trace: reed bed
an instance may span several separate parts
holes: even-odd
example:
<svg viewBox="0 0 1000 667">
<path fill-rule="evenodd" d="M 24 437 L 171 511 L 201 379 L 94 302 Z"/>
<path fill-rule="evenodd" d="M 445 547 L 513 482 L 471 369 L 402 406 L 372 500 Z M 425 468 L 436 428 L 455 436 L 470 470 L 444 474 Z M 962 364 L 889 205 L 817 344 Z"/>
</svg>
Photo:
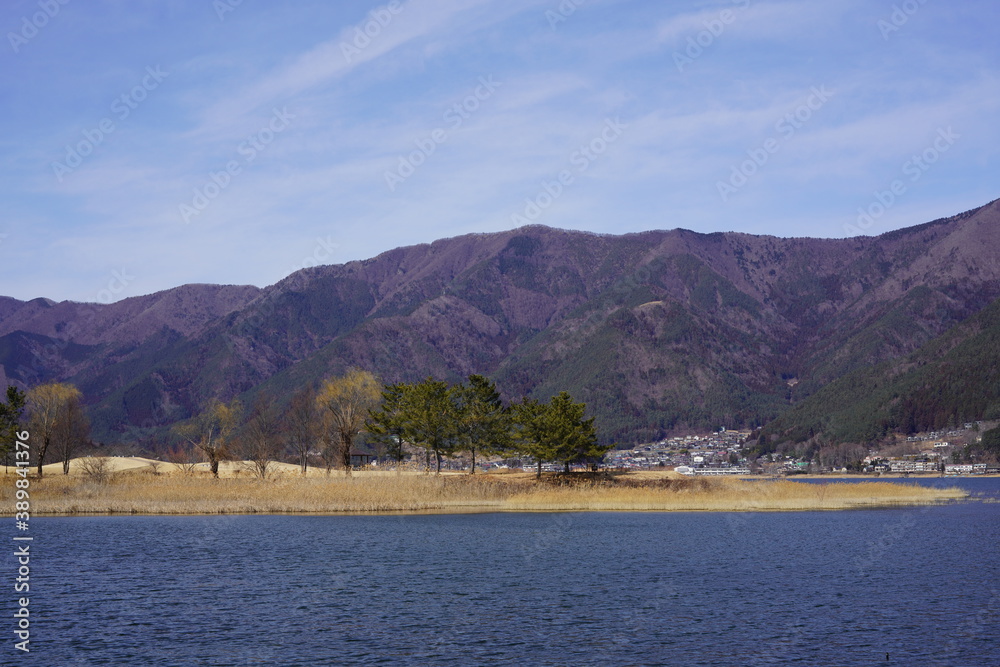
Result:
<svg viewBox="0 0 1000 667">
<path fill-rule="evenodd" d="M 964 498 L 968 493 L 958 488 L 941 489 L 882 482 L 811 484 L 791 481 L 749 481 L 737 479 L 696 478 L 681 480 L 667 480 L 652 484 L 625 484 L 617 485 L 595 484 L 541 488 L 515 494 L 504 503 L 508 509 L 533 509 L 540 507 L 551 510 L 663 511 L 792 511 L 849 509 L 853 508 L 922 505 Z"/>
<path fill-rule="evenodd" d="M 215 479 L 209 476 L 131 472 L 115 474 L 100 482 L 80 475 L 54 475 L 30 481 L 32 515 L 117 514 L 263 514 L 286 513 L 523 511 L 769 511 L 822 510 L 931 504 L 964 498 L 967 494 L 959 488 L 941 489 L 885 482 L 812 484 L 787 481 L 752 481 L 712 478 L 654 479 L 631 476 L 585 480 L 555 476 L 537 483 L 530 475 L 430 475 L 410 473 L 364 473 L 347 476 L 337 472 L 327 477 L 279 475 L 269 480 L 240 477 Z M 14 505 L 14 487 L 12 476 L 0 491 L 3 502 L 0 514 L 11 515 Z"/>
<path fill-rule="evenodd" d="M 512 486 L 484 479 L 468 480 L 452 477 L 416 475 L 353 476 L 333 475 L 328 478 L 286 476 L 273 480 L 179 476 L 119 475 L 103 484 L 67 476 L 32 481 L 32 514 L 242 514 L 419 511 L 472 508 L 485 509 L 497 505 L 514 492 Z"/>
</svg>

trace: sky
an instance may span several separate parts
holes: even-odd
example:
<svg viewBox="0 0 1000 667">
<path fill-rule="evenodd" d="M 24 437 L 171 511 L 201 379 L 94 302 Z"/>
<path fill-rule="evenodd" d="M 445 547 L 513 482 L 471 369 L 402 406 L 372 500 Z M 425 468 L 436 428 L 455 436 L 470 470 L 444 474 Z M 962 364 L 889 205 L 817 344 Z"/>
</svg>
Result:
<svg viewBox="0 0 1000 667">
<path fill-rule="evenodd" d="M 529 224 L 613 234 L 672 228 L 831 238 L 878 234 L 966 211 L 1000 197 L 1000 45 L 995 36 L 1000 7 L 994 0 L 494 0 L 290 1 L 240 0 L 7 0 L 0 5 L 0 295 L 104 303 L 191 283 L 270 285 L 303 267 L 369 258 L 392 248 L 470 233 L 503 231 Z"/>
</svg>

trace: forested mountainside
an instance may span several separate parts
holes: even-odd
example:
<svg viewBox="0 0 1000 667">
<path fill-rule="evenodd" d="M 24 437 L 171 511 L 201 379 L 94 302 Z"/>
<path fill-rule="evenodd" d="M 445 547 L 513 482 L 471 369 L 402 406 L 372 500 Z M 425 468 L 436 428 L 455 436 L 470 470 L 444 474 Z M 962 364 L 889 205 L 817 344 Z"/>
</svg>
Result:
<svg viewBox="0 0 1000 667">
<path fill-rule="evenodd" d="M 369 260 L 304 269 L 269 287 L 190 285 L 106 305 L 0 298 L 0 380 L 24 387 L 55 380 L 73 383 L 82 390 L 98 441 L 148 438 L 199 410 L 211 399 L 267 393 L 284 402 L 295 388 L 354 366 L 373 371 L 385 382 L 418 380 L 428 376 L 457 381 L 474 372 L 492 377 L 508 398 L 526 394 L 544 399 L 562 389 L 588 404 L 603 442 L 640 443 L 685 429 L 764 427 L 768 442 L 807 438 L 822 431 L 835 439 L 866 439 L 891 429 L 935 428 L 948 421 L 998 417 L 1000 258 L 1000 201 L 965 213 L 879 236 L 844 239 L 780 238 L 733 233 L 700 234 L 680 229 L 613 236 L 532 226 L 499 233 L 469 235 L 389 251 Z"/>
</svg>

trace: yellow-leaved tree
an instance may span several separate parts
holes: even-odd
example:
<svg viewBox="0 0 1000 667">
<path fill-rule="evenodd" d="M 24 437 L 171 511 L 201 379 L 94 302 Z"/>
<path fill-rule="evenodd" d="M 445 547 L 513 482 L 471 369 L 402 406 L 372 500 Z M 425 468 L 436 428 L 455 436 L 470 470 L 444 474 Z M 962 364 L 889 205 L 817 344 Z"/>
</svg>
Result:
<svg viewBox="0 0 1000 667">
<path fill-rule="evenodd" d="M 328 447 L 335 447 L 345 471 L 349 475 L 351 468 L 351 451 L 356 437 L 360 432 L 369 416 L 369 412 L 377 407 L 381 401 L 382 385 L 371 372 L 351 368 L 345 376 L 330 378 L 324 382 L 316 398 L 317 403 L 322 415 L 322 429 L 323 439 Z"/>
</svg>

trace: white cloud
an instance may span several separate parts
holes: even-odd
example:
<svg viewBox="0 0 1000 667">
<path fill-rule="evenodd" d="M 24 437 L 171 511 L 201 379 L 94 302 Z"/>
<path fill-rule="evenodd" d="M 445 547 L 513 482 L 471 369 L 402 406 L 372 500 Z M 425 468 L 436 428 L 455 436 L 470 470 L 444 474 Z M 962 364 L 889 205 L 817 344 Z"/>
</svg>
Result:
<svg viewBox="0 0 1000 667">
<path fill-rule="evenodd" d="M 0 73 L 0 85 L 11 91 L 9 130 L 0 144 L 0 189 L 5 199 L 0 258 L 32 257 L 28 272 L 0 268 L 5 293 L 36 296 L 40 285 L 54 298 L 90 298 L 102 276 L 125 260 L 141 268 L 134 289 L 148 291 L 192 281 L 272 283 L 307 255 L 318 237 L 335 236 L 339 261 L 371 256 L 390 247 L 473 231 L 510 228 L 510 214 L 519 210 L 611 116 L 629 124 L 623 136 L 544 213 L 542 224 L 614 232 L 660 226 L 840 236 L 842 221 L 946 123 L 963 133 L 963 139 L 880 225 L 916 224 L 923 205 L 936 216 L 952 205 L 968 206 L 996 185 L 1000 66 L 989 52 L 970 47 L 961 30 L 976 31 L 993 11 L 983 4 L 977 18 L 929 2 L 897 41 L 884 42 L 873 24 L 878 12 L 862 4 L 793 2 L 705 3 L 587 2 L 553 31 L 544 15 L 556 0 L 476 0 L 448 3 L 414 0 L 349 64 L 339 47 L 365 16 L 316 3 L 307 21 L 278 6 L 243 4 L 221 30 L 205 24 L 205 8 L 176 4 L 171 33 L 152 43 L 113 40 L 105 47 L 84 35 L 34 50 L 52 61 L 75 57 L 86 63 L 162 62 L 171 76 L 110 140 L 59 185 L 49 166 L 63 139 L 93 125 L 121 84 L 103 74 L 24 79 L 29 68 Z M 804 101 L 812 85 L 825 85 L 836 93 L 727 204 L 721 201 L 714 184 L 775 131 L 775 122 Z M 297 116 L 188 226 L 181 223 L 177 207 L 238 154 L 239 143 L 266 125 L 275 105 Z M 697 65 L 679 73 L 670 54 L 727 6 L 738 16 Z M 382 175 L 439 126 L 448 137 L 394 193 L 387 188 Z M 491 76 L 503 84 L 456 128 L 446 124 L 443 113 L 474 90 L 479 76 Z M 272 26 L 301 31 L 301 39 L 266 39 Z M 131 33 L 106 29 L 102 40 Z M 193 50 L 181 36 L 198 33 Z M 250 56 L 244 33 L 257 40 Z M 38 98 L 36 108 L 19 102 Z"/>
</svg>

